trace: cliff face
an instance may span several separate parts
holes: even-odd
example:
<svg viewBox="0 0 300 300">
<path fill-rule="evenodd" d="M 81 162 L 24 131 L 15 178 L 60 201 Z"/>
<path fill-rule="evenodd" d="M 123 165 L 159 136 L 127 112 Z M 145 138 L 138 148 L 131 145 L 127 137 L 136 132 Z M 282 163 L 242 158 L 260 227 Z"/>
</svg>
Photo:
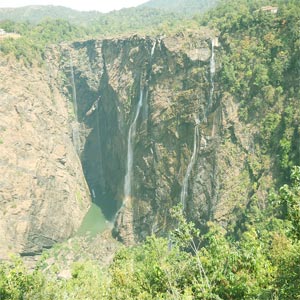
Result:
<svg viewBox="0 0 300 300">
<path fill-rule="evenodd" d="M 51 247 L 55 242 L 60 241 L 70 236 L 79 226 L 83 217 L 89 206 L 90 197 L 82 171 L 79 159 L 74 150 L 70 135 L 69 114 L 66 100 L 51 79 L 50 75 L 36 67 L 28 68 L 14 60 L 0 57 L 0 92 L 1 96 L 0 115 L 0 227 L 0 258 L 7 258 L 10 253 L 16 252 L 26 256 L 40 252 L 44 248 Z"/>
<path fill-rule="evenodd" d="M 221 63 L 220 56 L 222 49 L 214 32 L 203 30 L 203 32 L 179 34 L 173 37 L 157 39 L 134 36 L 130 38 L 80 42 L 52 49 L 51 63 L 65 75 L 56 78 L 64 85 L 68 84 L 65 94 L 71 99 L 74 94 L 72 85 L 76 87 L 76 103 L 80 128 L 80 153 L 84 170 L 90 189 L 94 190 L 96 200 L 102 208 L 107 217 L 112 217 L 117 212 L 115 219 L 115 233 L 125 243 L 130 244 L 152 233 L 163 233 L 172 225 L 170 221 L 170 208 L 182 201 L 187 217 L 200 226 L 205 224 L 207 220 L 215 220 L 226 226 L 235 220 L 236 212 L 244 209 L 254 193 L 259 198 L 263 196 L 258 185 L 253 189 L 253 180 L 262 181 L 265 188 L 271 180 L 268 164 L 260 174 L 253 174 L 252 166 L 260 158 L 255 153 L 254 137 L 256 130 L 255 125 L 245 125 L 240 122 L 237 115 L 238 106 L 231 97 L 218 83 L 218 72 Z M 75 79 L 71 85 L 71 77 Z"/>
<path fill-rule="evenodd" d="M 213 31 L 204 30 L 159 39 L 135 36 L 127 38 L 85 41 L 49 47 L 46 54 L 46 71 L 36 68 L 30 70 L 13 61 L 1 59 L 1 77 L 0 140 L 1 156 L 0 165 L 2 177 L 0 181 L 0 235 L 3 240 L 0 256 L 5 257 L 10 250 L 26 255 L 36 253 L 71 235 L 79 226 L 89 204 L 89 188 L 95 202 L 100 205 L 106 217 L 115 223 L 114 234 L 126 244 L 131 244 L 144 238 L 151 233 L 164 234 L 172 227 L 170 208 L 181 202 L 187 217 L 201 227 L 209 220 L 214 220 L 225 226 L 233 224 L 240 212 L 244 210 L 252 197 L 259 200 L 265 198 L 263 192 L 272 182 L 269 159 L 265 157 L 262 165 L 255 139 L 257 131 L 255 124 L 243 124 L 238 117 L 238 105 L 219 83 L 222 47 Z"/>
</svg>

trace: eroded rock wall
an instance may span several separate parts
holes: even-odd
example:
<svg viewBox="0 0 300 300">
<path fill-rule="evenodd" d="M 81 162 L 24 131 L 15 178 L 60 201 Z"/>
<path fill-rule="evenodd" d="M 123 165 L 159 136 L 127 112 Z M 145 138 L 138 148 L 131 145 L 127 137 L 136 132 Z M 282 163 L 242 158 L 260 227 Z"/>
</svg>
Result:
<svg viewBox="0 0 300 300">
<path fill-rule="evenodd" d="M 79 226 L 90 204 L 90 197 L 79 159 L 72 144 L 68 102 L 53 79 L 52 71 L 48 68 L 31 67 L 29 68 L 11 58 L 5 57 L 0 57 L 0 186 L 0 258 L 7 258 L 10 253 L 19 253 L 23 255 L 33 255 L 48 247 L 71 236 Z"/>
<path fill-rule="evenodd" d="M 86 177 L 91 190 L 95 191 L 96 201 L 111 219 L 117 211 L 115 219 L 115 233 L 125 244 L 132 244 L 152 233 L 165 234 L 172 225 L 169 209 L 181 201 L 181 191 L 188 166 L 194 151 L 195 125 L 198 129 L 197 149 L 188 182 L 185 209 L 188 218 L 192 220 L 199 226 L 204 226 L 208 220 L 214 220 L 226 226 L 235 221 L 238 212 L 243 211 L 254 194 L 263 199 L 259 186 L 267 187 L 272 180 L 269 170 L 268 160 L 258 177 L 253 176 L 252 166 L 261 158 L 255 152 L 255 136 L 257 129 L 254 124 L 243 124 L 238 117 L 238 105 L 227 91 L 223 90 L 218 81 L 222 63 L 220 59 L 222 48 L 214 32 L 204 29 L 197 32 L 187 32 L 171 37 L 154 38 L 137 36 L 125 38 L 80 42 L 69 45 L 62 45 L 56 49 L 56 68 L 66 77 L 60 81 L 66 96 L 72 98 L 70 63 L 71 56 L 77 94 L 78 112 L 78 119 L 80 123 L 81 151 L 80 155 Z M 136 118 L 136 131 L 132 138 L 133 162 L 130 197 L 124 198 L 124 181 L 127 168 L 128 137 L 131 126 Z M 212 78 L 212 54 L 214 54 L 214 73 Z M 138 112 L 141 93 L 144 99 Z"/>
<path fill-rule="evenodd" d="M 52 46 L 47 49 L 44 68 L 26 68 L 22 64 L 0 57 L 0 93 L 1 97 L 0 116 L 0 170 L 3 175 L 0 181 L 0 233 L 1 241 L 0 256 L 5 258 L 10 251 L 28 255 L 36 253 L 71 235 L 78 227 L 89 206 L 90 197 L 88 187 L 95 202 L 100 205 L 106 217 L 115 223 L 114 234 L 126 244 L 132 244 L 152 233 L 164 235 L 173 226 L 170 215 L 170 208 L 182 201 L 182 190 L 184 182 L 188 176 L 184 206 L 187 217 L 201 227 L 209 220 L 214 220 L 225 226 L 234 223 L 240 213 L 244 211 L 251 198 L 265 199 L 265 192 L 272 182 L 270 158 L 264 156 L 262 169 L 257 170 L 256 166 L 262 161 L 255 136 L 258 130 L 254 124 L 245 124 L 238 119 L 238 105 L 230 94 L 219 83 L 219 72 L 222 66 L 222 46 L 218 41 L 216 33 L 204 28 L 198 31 L 181 33 L 175 36 L 155 38 L 136 36 L 114 39 L 92 40 Z M 125 176 L 128 171 L 127 154 L 130 127 L 133 131 L 131 139 L 132 161 L 130 194 L 125 200 L 124 189 Z"/>
</svg>

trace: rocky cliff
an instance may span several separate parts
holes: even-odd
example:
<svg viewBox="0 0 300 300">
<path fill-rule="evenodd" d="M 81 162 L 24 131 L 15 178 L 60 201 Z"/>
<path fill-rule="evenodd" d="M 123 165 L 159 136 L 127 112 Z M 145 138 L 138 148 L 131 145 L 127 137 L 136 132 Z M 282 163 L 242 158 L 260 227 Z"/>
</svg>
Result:
<svg viewBox="0 0 300 300">
<path fill-rule="evenodd" d="M 56 79 L 61 85 L 66 87 L 65 94 L 71 100 L 76 86 L 76 104 L 77 118 L 80 124 L 80 141 L 79 150 L 84 171 L 88 184 L 95 194 L 95 200 L 102 208 L 108 218 L 112 218 L 117 213 L 115 220 L 115 233 L 125 244 L 131 244 L 152 233 L 164 234 L 172 225 L 170 221 L 170 208 L 181 201 L 187 216 L 199 226 L 204 226 L 207 220 L 215 220 L 225 226 L 235 222 L 236 217 L 247 205 L 251 197 L 263 198 L 259 187 L 267 187 L 272 180 L 269 171 L 268 160 L 264 160 L 264 167 L 256 174 L 252 167 L 260 159 L 259 154 L 255 154 L 255 124 L 243 124 L 238 117 L 238 105 L 230 95 L 219 85 L 219 74 L 222 49 L 215 32 L 204 29 L 202 31 L 178 34 L 172 37 L 155 38 L 136 36 L 126 38 L 84 41 L 52 48 L 49 55 L 49 62 L 58 71 Z M 74 77 L 74 84 L 70 84 L 70 77 Z"/>
<path fill-rule="evenodd" d="M 63 98 L 62 94 L 55 82 L 51 80 L 51 74 L 36 66 L 29 68 L 11 58 L 0 56 L 0 93 L 1 97 L 0 114 L 0 214 L 0 259 L 7 258 L 10 253 L 16 252 L 22 255 L 33 255 L 72 235 L 79 226 L 89 206 L 90 197 L 79 159 L 73 147 L 70 124 L 70 111 L 67 100 Z"/>
<path fill-rule="evenodd" d="M 170 208 L 181 202 L 188 219 L 192 220 L 200 227 L 205 227 L 207 220 L 214 220 L 225 226 L 233 225 L 252 199 L 257 199 L 263 207 L 264 194 L 272 182 L 270 158 L 266 154 L 262 160 L 256 136 L 258 129 L 255 123 L 241 121 L 238 116 L 239 105 L 220 83 L 220 70 L 222 66 L 222 46 L 216 33 L 207 29 L 194 32 L 184 32 L 171 37 L 154 38 L 135 36 L 125 38 L 83 41 L 48 47 L 45 57 L 45 69 L 34 67 L 30 70 L 19 63 L 1 58 L 1 96 L 0 140 L 1 156 L 0 165 L 3 176 L 0 181 L 0 199 L 1 203 L 0 234 L 2 240 L 1 257 L 5 257 L 10 250 L 26 255 L 36 253 L 71 235 L 79 226 L 89 204 L 89 189 L 95 202 L 101 207 L 107 219 L 114 221 L 114 234 L 126 244 L 132 244 L 152 233 L 165 235 L 172 226 Z"/>
</svg>

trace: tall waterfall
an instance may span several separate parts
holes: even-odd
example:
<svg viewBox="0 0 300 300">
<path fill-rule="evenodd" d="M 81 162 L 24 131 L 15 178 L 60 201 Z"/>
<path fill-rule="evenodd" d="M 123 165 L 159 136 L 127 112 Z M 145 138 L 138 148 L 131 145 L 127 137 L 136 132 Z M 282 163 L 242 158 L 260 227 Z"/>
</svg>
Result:
<svg viewBox="0 0 300 300">
<path fill-rule="evenodd" d="M 79 133 L 78 114 L 78 109 L 77 98 L 76 89 L 74 72 L 72 56 L 71 57 L 71 53 L 69 50 L 70 64 L 71 79 L 72 89 L 72 93 L 74 112 L 75 118 L 75 122 L 72 123 L 72 138 L 74 146 L 76 150 L 77 154 L 79 154 L 80 150 L 80 140 Z"/>
<path fill-rule="evenodd" d="M 211 86 L 209 98 L 209 108 L 210 108 L 212 104 L 212 100 L 214 91 L 214 84 L 215 66 L 215 55 L 214 50 L 215 42 L 213 38 L 211 41 L 211 50 L 210 67 L 210 82 Z"/>
<path fill-rule="evenodd" d="M 198 152 L 199 132 L 199 120 L 196 120 L 196 124 L 194 128 L 194 141 L 193 152 L 189 163 L 187 169 L 183 182 L 182 186 L 181 195 L 180 197 L 183 210 L 185 210 L 187 193 L 188 189 L 188 183 L 189 177 L 191 173 L 193 167 L 195 163 L 197 154 Z"/>
<path fill-rule="evenodd" d="M 76 89 L 74 73 L 73 62 L 72 57 L 70 52 L 69 51 L 70 63 L 71 80 L 72 86 L 72 90 L 73 104 L 74 108 L 75 120 L 78 121 L 78 109 L 77 98 Z"/>
<path fill-rule="evenodd" d="M 103 189 L 105 184 L 105 183 L 103 171 L 103 161 L 101 145 L 101 139 L 102 141 L 100 127 L 99 114 L 100 116 L 99 109 L 99 102 L 101 98 L 101 96 L 99 96 L 97 100 L 94 103 L 92 108 L 95 107 L 96 111 L 97 132 L 98 148 L 99 148 L 98 155 L 99 155 L 98 157 L 100 164 L 100 168 L 99 166 L 100 171 L 99 172 L 100 178 L 100 182 L 102 186 Z"/>
<path fill-rule="evenodd" d="M 151 53 L 151 59 L 153 57 L 156 45 L 156 40 L 155 40 L 152 47 L 151 51 L 150 55 Z"/>
<path fill-rule="evenodd" d="M 186 204 L 186 200 L 188 189 L 188 183 L 190 175 L 196 160 L 197 152 L 198 154 L 199 132 L 199 123 L 200 123 L 198 119 L 195 120 L 196 124 L 194 128 L 194 141 L 193 152 L 189 163 L 187 169 L 182 185 L 182 188 L 180 198 L 183 209 L 184 210 L 185 210 Z M 215 41 L 213 38 L 211 41 L 211 47 L 210 68 L 210 86 L 211 84 L 208 106 L 204 117 L 206 120 L 207 114 L 212 105 L 213 96 L 214 92 L 214 86 L 215 64 L 215 52 L 214 54 Z"/>
<path fill-rule="evenodd" d="M 125 178 L 124 183 L 124 195 L 123 206 L 130 200 L 131 196 L 132 179 L 133 175 L 132 173 L 134 156 L 133 150 L 135 137 L 136 133 L 136 125 L 143 103 L 145 97 L 143 95 L 143 87 L 140 87 L 140 94 L 135 116 L 133 121 L 129 129 L 127 143 L 127 165 Z M 151 63 L 152 56 L 153 57 L 156 45 L 156 40 L 155 40 L 151 49 L 150 56 L 150 63 Z M 147 92 L 146 95 L 147 97 Z"/>
<path fill-rule="evenodd" d="M 132 172 L 134 155 L 133 154 L 133 150 L 134 142 L 136 131 L 136 126 L 137 120 L 139 116 L 141 108 L 143 104 L 143 90 L 144 89 L 140 88 L 140 95 L 135 116 L 133 121 L 129 129 L 127 144 L 127 168 L 125 177 L 124 188 L 124 199 L 123 204 L 124 206 L 131 197 Z"/>
</svg>

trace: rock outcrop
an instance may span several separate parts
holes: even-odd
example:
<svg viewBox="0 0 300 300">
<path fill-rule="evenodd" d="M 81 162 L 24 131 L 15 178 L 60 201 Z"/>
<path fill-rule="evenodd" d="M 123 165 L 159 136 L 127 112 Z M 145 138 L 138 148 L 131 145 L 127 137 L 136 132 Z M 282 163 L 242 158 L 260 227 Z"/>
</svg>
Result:
<svg viewBox="0 0 300 300">
<path fill-rule="evenodd" d="M 64 99 L 61 92 L 51 79 L 52 75 L 37 67 L 27 68 L 21 63 L 6 57 L 0 57 L 0 165 L 0 259 L 7 258 L 10 253 L 19 253 L 23 255 L 33 255 L 72 235 L 79 226 L 89 206 L 90 197 L 80 162 L 72 144 L 68 101 Z"/>
<path fill-rule="evenodd" d="M 152 233 L 164 235 L 173 226 L 170 215 L 170 208 L 183 201 L 186 216 L 200 227 L 205 225 L 208 220 L 214 220 L 225 226 L 234 223 L 239 213 L 245 209 L 253 195 L 259 200 L 272 181 L 268 159 L 264 158 L 264 164 L 259 171 L 254 168 L 260 160 L 255 139 L 257 129 L 254 124 L 244 124 L 238 117 L 238 105 L 231 96 L 219 83 L 222 47 L 215 32 L 204 29 L 197 32 L 187 32 L 171 37 L 154 38 L 138 36 L 115 39 L 93 40 L 58 45 L 48 48 L 46 56 L 48 75 L 37 69 L 33 72 L 19 65 L 15 68 L 8 62 L 3 61 L 1 65 L 1 91 L 2 98 L 0 126 L 1 154 L 0 166 L 4 175 L 0 182 L 0 197 L 1 205 L 0 232 L 4 239 L 4 244 L 23 254 L 35 252 L 68 236 L 77 228 L 88 206 L 88 195 L 85 179 L 96 203 L 100 205 L 106 217 L 115 221 L 114 234 L 126 244 L 132 244 Z M 79 156 L 81 161 L 84 177 L 81 169 Z M 181 192 L 185 184 L 185 193 Z M 133 155 L 128 155 L 129 148 Z"/>
<path fill-rule="evenodd" d="M 195 157 L 187 185 L 187 193 L 185 208 L 186 215 L 199 226 L 205 225 L 207 220 L 214 220 L 226 226 L 235 220 L 235 211 L 246 207 L 250 199 L 249 195 L 254 193 L 251 165 L 248 160 L 259 159 L 253 152 L 254 142 L 255 126 L 244 126 L 237 117 L 238 106 L 231 97 L 218 83 L 218 71 L 220 67 L 220 46 L 215 32 L 203 28 L 203 31 L 178 34 L 172 37 L 156 38 L 135 36 L 128 38 L 96 40 L 63 45 L 52 50 L 52 62 L 70 80 L 70 56 L 72 60 L 77 94 L 78 119 L 81 124 L 81 157 L 88 184 L 100 196 L 97 201 L 109 218 L 117 212 L 115 220 L 115 233 L 125 244 L 131 244 L 152 233 L 164 234 L 172 225 L 170 221 L 170 208 L 179 203 L 183 183 L 194 148 L 194 130 L 197 125 L 199 136 Z M 124 181 L 128 166 L 127 162 L 128 140 L 132 141 L 133 157 L 133 165 L 130 197 L 125 200 L 124 189 Z M 129 129 L 137 117 L 134 138 L 128 139 Z M 65 95 L 73 96 L 70 83 Z M 266 175 L 265 186 L 272 180 Z M 144 97 L 138 112 L 141 93 Z"/>
</svg>

